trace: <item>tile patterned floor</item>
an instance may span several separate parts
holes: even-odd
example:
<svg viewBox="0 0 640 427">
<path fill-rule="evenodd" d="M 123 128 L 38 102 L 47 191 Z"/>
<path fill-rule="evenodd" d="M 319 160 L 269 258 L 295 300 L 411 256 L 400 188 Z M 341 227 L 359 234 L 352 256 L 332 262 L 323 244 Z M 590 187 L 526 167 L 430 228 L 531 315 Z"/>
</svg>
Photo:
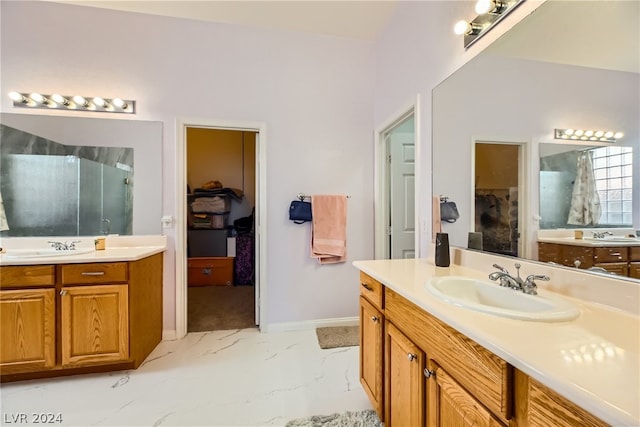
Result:
<svg viewBox="0 0 640 427">
<path fill-rule="evenodd" d="M 371 406 L 359 382 L 358 346 L 323 350 L 318 347 L 315 330 L 262 334 L 255 329 L 191 333 L 181 340 L 162 342 L 137 370 L 1 384 L 0 389 L 1 425 L 35 425 L 32 413 L 47 413 L 60 414 L 63 421 L 49 424 L 68 426 L 282 426 L 292 419 L 306 416 L 367 409 Z M 15 421 L 20 414 L 27 414 L 27 423 Z"/>
</svg>

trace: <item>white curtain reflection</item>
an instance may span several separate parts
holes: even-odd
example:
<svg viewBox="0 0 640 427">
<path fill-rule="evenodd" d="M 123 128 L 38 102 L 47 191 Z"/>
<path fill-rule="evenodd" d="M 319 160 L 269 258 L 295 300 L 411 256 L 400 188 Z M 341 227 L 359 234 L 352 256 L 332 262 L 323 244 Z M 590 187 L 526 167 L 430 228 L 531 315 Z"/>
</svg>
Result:
<svg viewBox="0 0 640 427">
<path fill-rule="evenodd" d="M 592 157 L 590 152 L 584 152 L 579 155 L 575 180 L 572 195 L 570 208 L 567 223 L 574 225 L 597 225 L 599 222 L 601 211 L 600 199 L 596 187 L 592 161 Z"/>
</svg>

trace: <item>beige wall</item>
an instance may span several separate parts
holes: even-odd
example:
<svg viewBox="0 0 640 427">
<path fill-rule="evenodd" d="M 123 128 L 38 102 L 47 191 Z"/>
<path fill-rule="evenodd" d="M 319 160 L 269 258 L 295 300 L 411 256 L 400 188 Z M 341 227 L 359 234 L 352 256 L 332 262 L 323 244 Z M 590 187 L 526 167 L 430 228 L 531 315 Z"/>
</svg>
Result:
<svg viewBox="0 0 640 427">
<path fill-rule="evenodd" d="M 240 189 L 244 191 L 246 200 L 252 208 L 255 204 L 255 142 L 256 134 L 251 132 L 201 128 L 187 128 L 187 183 L 192 191 L 209 181 L 220 181 L 224 187 Z"/>
</svg>

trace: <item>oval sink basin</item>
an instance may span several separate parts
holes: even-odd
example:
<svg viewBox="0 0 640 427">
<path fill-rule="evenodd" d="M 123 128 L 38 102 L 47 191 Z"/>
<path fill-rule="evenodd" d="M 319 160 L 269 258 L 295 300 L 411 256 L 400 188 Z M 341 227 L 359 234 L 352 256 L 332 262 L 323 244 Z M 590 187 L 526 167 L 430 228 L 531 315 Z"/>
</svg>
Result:
<svg viewBox="0 0 640 427">
<path fill-rule="evenodd" d="M 584 238 L 587 240 L 603 242 L 611 241 L 616 242 L 636 242 L 640 243 L 640 239 L 636 238 L 637 237 L 619 236 L 607 236 L 603 238 L 587 237 Z"/>
<path fill-rule="evenodd" d="M 72 250 L 57 250 L 53 248 L 45 248 L 43 249 L 11 249 L 2 255 L 6 258 L 27 258 L 50 257 L 71 256 L 93 252 L 94 248 L 79 248 Z"/>
<path fill-rule="evenodd" d="M 552 322 L 572 320 L 578 317 L 580 312 L 578 308 L 563 298 L 546 295 L 529 295 L 522 292 L 501 286 L 494 282 L 459 276 L 434 277 L 425 284 L 426 289 L 434 295 L 447 302 L 454 305 L 494 315 L 515 319 Z"/>
</svg>

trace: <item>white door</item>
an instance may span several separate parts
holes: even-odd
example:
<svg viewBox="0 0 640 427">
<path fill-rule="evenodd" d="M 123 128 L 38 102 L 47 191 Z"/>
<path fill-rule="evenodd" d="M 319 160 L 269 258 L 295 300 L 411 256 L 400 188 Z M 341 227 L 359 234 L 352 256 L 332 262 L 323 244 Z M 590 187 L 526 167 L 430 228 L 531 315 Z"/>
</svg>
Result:
<svg viewBox="0 0 640 427">
<path fill-rule="evenodd" d="M 415 258 L 415 161 L 415 139 L 412 125 L 410 131 L 402 131 L 402 127 L 396 131 L 391 132 L 388 139 L 390 156 L 389 163 L 390 195 L 390 259 L 396 259 Z"/>
</svg>

